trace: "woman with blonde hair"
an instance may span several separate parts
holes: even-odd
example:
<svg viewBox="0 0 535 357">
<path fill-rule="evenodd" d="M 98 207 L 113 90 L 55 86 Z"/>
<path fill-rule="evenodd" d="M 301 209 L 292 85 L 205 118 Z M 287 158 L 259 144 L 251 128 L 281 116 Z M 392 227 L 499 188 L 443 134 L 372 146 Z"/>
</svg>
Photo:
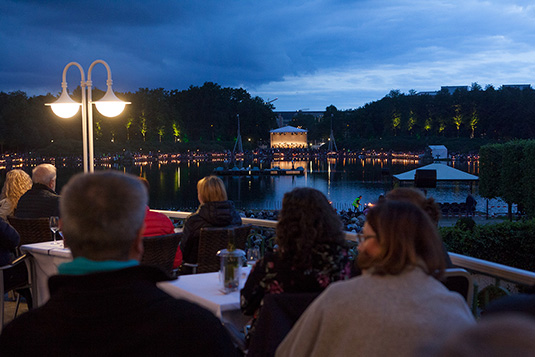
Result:
<svg viewBox="0 0 535 357">
<path fill-rule="evenodd" d="M 0 218 L 7 221 L 7 216 L 13 215 L 17 207 L 18 202 L 21 196 L 32 187 L 32 180 L 28 174 L 22 170 L 18 169 L 13 169 L 6 174 L 6 178 L 0 195 Z"/>
<path fill-rule="evenodd" d="M 221 227 L 241 225 L 241 218 L 234 208 L 233 202 L 228 200 L 224 183 L 218 176 L 208 176 L 198 181 L 197 185 L 198 197 L 200 204 L 197 211 L 188 217 L 184 224 L 183 236 L 180 246 L 183 256 L 183 262 L 193 264 L 197 263 L 198 247 L 201 228 L 208 227 Z"/>
</svg>

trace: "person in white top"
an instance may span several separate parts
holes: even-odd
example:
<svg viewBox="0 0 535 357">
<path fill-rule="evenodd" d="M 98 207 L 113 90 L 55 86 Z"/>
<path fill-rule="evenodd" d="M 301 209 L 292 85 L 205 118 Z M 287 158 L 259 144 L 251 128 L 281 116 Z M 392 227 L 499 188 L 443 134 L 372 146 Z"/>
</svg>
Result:
<svg viewBox="0 0 535 357">
<path fill-rule="evenodd" d="M 442 275 L 445 264 L 441 246 L 441 240 L 434 225 L 426 213 L 411 203 L 395 201 L 387 201 L 373 207 L 368 213 L 359 248 L 358 263 L 364 274 L 348 281 L 331 284 L 308 308 L 278 348 L 275 356 L 413 356 L 420 346 L 433 340 L 445 338 L 457 330 L 474 324 L 475 320 L 462 296 L 448 290 L 438 279 Z"/>
</svg>

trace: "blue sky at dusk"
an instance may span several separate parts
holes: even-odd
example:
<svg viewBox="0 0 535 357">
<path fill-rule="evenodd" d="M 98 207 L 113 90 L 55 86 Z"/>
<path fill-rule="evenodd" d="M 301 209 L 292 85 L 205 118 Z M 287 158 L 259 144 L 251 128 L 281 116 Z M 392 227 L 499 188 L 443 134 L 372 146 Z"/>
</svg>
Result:
<svg viewBox="0 0 535 357">
<path fill-rule="evenodd" d="M 141 88 L 187 89 L 191 85 L 200 86 L 205 82 L 214 82 L 224 87 L 241 87 L 267 101 L 276 98 L 276 110 L 323 110 L 331 104 L 340 109 L 356 108 L 383 97 L 394 88 L 406 93 L 411 89 L 418 91 L 438 90 L 442 85 L 469 85 L 475 81 L 482 86 L 491 85 L 535 83 L 535 6 L 533 1 L 423 0 L 305 1 L 283 0 L 266 1 L 184 0 L 121 1 L 107 0 L 78 1 L 0 0 L 0 92 L 25 91 L 29 96 L 60 92 L 63 67 L 71 61 L 79 62 L 86 70 L 95 59 L 108 61 L 112 71 L 115 91 L 134 92 Z M 98 64 L 93 71 L 93 85 L 105 90 L 106 71 Z M 80 84 L 80 72 L 73 66 L 67 76 L 70 91 Z"/>
</svg>

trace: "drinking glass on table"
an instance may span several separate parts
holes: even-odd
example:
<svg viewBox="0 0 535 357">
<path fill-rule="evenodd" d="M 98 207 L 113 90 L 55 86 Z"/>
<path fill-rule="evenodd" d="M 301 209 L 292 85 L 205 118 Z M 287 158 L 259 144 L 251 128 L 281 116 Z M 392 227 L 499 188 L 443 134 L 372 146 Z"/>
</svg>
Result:
<svg viewBox="0 0 535 357">
<path fill-rule="evenodd" d="M 248 249 L 247 252 L 246 256 L 247 260 L 247 264 L 249 267 L 253 267 L 255 264 L 258 259 L 259 261 L 260 255 L 259 247 L 255 246 L 253 247 Z"/>
<path fill-rule="evenodd" d="M 59 228 L 59 217 L 57 216 L 51 216 L 49 221 L 49 225 L 50 229 L 53 233 L 54 237 L 54 243 L 52 244 L 58 244 L 56 240 L 56 233 L 58 232 Z"/>
</svg>

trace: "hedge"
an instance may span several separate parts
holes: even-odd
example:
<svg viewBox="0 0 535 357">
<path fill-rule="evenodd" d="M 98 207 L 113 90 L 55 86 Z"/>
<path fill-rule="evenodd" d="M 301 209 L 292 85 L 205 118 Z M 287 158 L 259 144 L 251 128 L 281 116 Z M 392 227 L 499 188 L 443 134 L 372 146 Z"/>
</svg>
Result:
<svg viewBox="0 0 535 357">
<path fill-rule="evenodd" d="M 440 233 L 448 251 L 505 265 L 529 271 L 535 271 L 535 218 L 527 221 L 511 222 L 506 221 L 501 223 L 489 225 L 474 225 L 472 232 L 468 226 L 460 222 L 455 227 L 440 227 Z"/>
</svg>

